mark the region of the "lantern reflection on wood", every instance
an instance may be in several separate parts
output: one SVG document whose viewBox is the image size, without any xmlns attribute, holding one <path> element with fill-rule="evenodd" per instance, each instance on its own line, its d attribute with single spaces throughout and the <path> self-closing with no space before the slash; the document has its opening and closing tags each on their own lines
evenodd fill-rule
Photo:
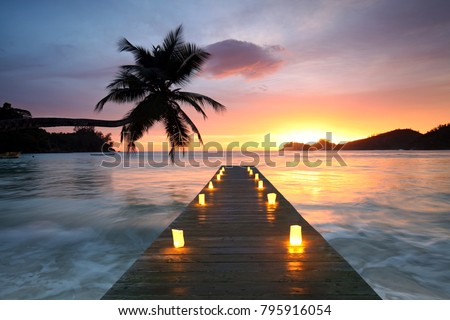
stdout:
<svg viewBox="0 0 450 320">
<path fill-rule="evenodd" d="M 185 244 L 183 230 L 176 229 L 172 229 L 173 243 L 174 247 L 177 248 L 184 247 Z"/>
<path fill-rule="evenodd" d="M 296 246 L 301 245 L 302 241 L 302 229 L 300 225 L 291 225 L 290 228 L 290 244 L 294 246 Z"/>
<path fill-rule="evenodd" d="M 268 195 L 267 193 L 268 203 L 270 205 L 275 205 L 276 203 L 276 195 L 277 197 L 276 193 L 269 193 Z"/>
</svg>

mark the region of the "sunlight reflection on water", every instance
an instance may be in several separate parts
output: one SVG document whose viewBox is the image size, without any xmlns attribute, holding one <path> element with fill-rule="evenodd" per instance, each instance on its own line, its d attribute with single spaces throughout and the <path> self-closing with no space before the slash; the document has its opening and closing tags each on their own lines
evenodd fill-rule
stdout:
<svg viewBox="0 0 450 320">
<path fill-rule="evenodd" d="M 263 168 L 263 172 L 307 220 L 319 230 L 324 236 L 357 270 L 384 299 L 450 299 L 450 276 L 446 270 L 450 270 L 450 260 L 446 254 L 450 249 L 450 172 L 448 168 L 450 157 L 450 152 L 345 152 L 341 154 L 347 162 L 348 167 L 299 168 L 295 169 Z"/>
<path fill-rule="evenodd" d="M 199 167 L 138 167 L 136 159 L 132 158 L 130 168 L 103 168 L 99 166 L 103 157 L 94 157 L 87 154 L 36 154 L 23 156 L 12 161 L 0 161 L 0 299 L 99 299 L 168 224 L 175 218 L 212 176 L 217 168 Z M 302 164 L 292 168 L 285 168 L 286 157 L 273 157 L 278 163 L 277 167 L 259 164 L 260 170 L 296 208 L 357 270 L 384 299 L 450 299 L 450 260 L 447 254 L 450 250 L 450 152 L 343 152 L 342 156 L 347 163 L 345 167 L 340 166 L 309 168 Z M 247 158 L 234 156 L 234 165 Z"/>
</svg>

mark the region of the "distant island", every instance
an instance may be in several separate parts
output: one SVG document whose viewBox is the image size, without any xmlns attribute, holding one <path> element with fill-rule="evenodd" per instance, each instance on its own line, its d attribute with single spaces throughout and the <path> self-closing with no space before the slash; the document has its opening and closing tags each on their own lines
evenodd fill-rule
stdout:
<svg viewBox="0 0 450 320">
<path fill-rule="evenodd" d="M 111 135 L 109 134 L 104 135 L 102 132 L 96 131 L 94 127 L 75 127 L 73 133 L 51 133 L 39 128 L 25 129 L 0 133 L 0 153 L 12 152 L 33 153 L 47 153 L 70 152 L 93 152 L 110 151 L 112 146 Z M 0 120 L 27 118 L 31 118 L 31 113 L 23 109 L 14 108 L 8 103 L 4 103 L 3 107 L 0 107 Z"/>
<path fill-rule="evenodd" d="M 296 142 L 289 142 L 284 144 L 281 150 L 287 151 L 302 150 L 389 150 L 450 150 L 450 122 L 449 124 L 441 125 L 424 134 L 411 129 L 398 129 L 366 138 L 345 143 L 346 144 L 334 144 L 327 140 L 322 139 L 315 143 L 308 144 Z"/>
</svg>

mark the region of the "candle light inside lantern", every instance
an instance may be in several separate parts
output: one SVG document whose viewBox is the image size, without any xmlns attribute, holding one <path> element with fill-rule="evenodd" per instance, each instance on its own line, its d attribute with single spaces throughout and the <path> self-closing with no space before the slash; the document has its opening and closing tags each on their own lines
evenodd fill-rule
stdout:
<svg viewBox="0 0 450 320">
<path fill-rule="evenodd" d="M 297 225 L 291 225 L 290 228 L 290 244 L 295 246 L 297 245 L 301 245 L 302 241 L 302 230 L 301 226 Z"/>
<path fill-rule="evenodd" d="M 210 181 L 208 187 L 208 189 L 213 189 L 214 187 L 213 183 L 214 182 Z"/>
<path fill-rule="evenodd" d="M 277 197 L 276 193 L 269 193 L 268 195 L 267 193 L 268 203 L 269 205 L 273 205 L 276 204 L 276 195 Z"/>
<path fill-rule="evenodd" d="M 198 196 L 200 206 L 201 205 L 205 205 L 205 194 L 200 194 Z"/>
<path fill-rule="evenodd" d="M 263 180 L 259 180 L 258 183 L 258 189 L 263 189 L 264 188 L 263 185 Z"/>
<path fill-rule="evenodd" d="M 255 173 L 255 180 L 258 181 L 259 179 L 259 173 Z"/>
<path fill-rule="evenodd" d="M 172 228 L 173 244 L 175 248 L 177 248 L 184 247 L 185 244 L 183 230 L 173 229 Z"/>
</svg>

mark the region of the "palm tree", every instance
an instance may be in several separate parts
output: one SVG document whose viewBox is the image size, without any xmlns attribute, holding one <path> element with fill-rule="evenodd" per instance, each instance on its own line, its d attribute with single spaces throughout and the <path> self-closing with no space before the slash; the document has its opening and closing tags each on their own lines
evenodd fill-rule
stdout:
<svg viewBox="0 0 450 320">
<path fill-rule="evenodd" d="M 201 143 L 203 143 L 199 130 L 181 107 L 185 105 L 190 106 L 206 119 L 205 107 L 210 106 L 216 111 L 225 111 L 225 106 L 207 96 L 181 90 L 201 69 L 210 54 L 194 44 L 185 42 L 182 36 L 182 26 L 180 25 L 164 38 L 162 45 L 154 46 L 150 50 L 132 44 L 125 38 L 119 41 L 119 50 L 129 52 L 134 55 L 135 65 L 121 65 L 118 75 L 107 87 L 110 93 L 97 103 L 95 110 L 100 112 L 107 102 L 127 103 L 134 102 L 135 106 L 122 119 L 110 121 L 106 120 L 54 118 L 31 118 L 4 120 L 0 122 L 0 131 L 36 127 L 75 126 L 122 127 L 122 133 L 126 133 L 129 138 L 128 147 L 133 149 L 135 141 L 139 139 L 157 122 L 163 122 L 171 147 L 170 154 L 173 162 L 174 152 L 177 148 L 187 146 L 191 141 L 191 133 L 196 133 Z"/>
<path fill-rule="evenodd" d="M 135 65 L 121 65 L 119 74 L 108 86 L 109 94 L 97 103 L 95 110 L 100 112 L 106 103 L 110 101 L 120 103 L 136 102 L 136 106 L 125 116 L 131 121 L 122 128 L 122 137 L 127 134 L 129 141 L 128 148 L 133 148 L 135 141 L 139 139 L 157 122 L 163 122 L 171 147 L 170 155 L 173 160 L 173 153 L 176 148 L 187 146 L 191 141 L 190 135 L 191 131 L 197 135 L 201 143 L 203 143 L 200 132 L 193 122 L 181 107 L 183 105 L 191 106 L 205 118 L 207 117 L 204 108 L 207 104 L 217 111 L 221 111 L 225 109 L 223 105 L 209 97 L 197 93 L 182 91 L 182 87 L 189 83 L 190 79 L 200 71 L 209 54 L 194 44 L 184 42 L 182 35 L 182 26 L 180 26 L 166 36 L 162 45 L 154 46 L 149 50 L 132 44 L 125 38 L 119 42 L 119 50 L 130 52 L 134 55 Z"/>
</svg>

